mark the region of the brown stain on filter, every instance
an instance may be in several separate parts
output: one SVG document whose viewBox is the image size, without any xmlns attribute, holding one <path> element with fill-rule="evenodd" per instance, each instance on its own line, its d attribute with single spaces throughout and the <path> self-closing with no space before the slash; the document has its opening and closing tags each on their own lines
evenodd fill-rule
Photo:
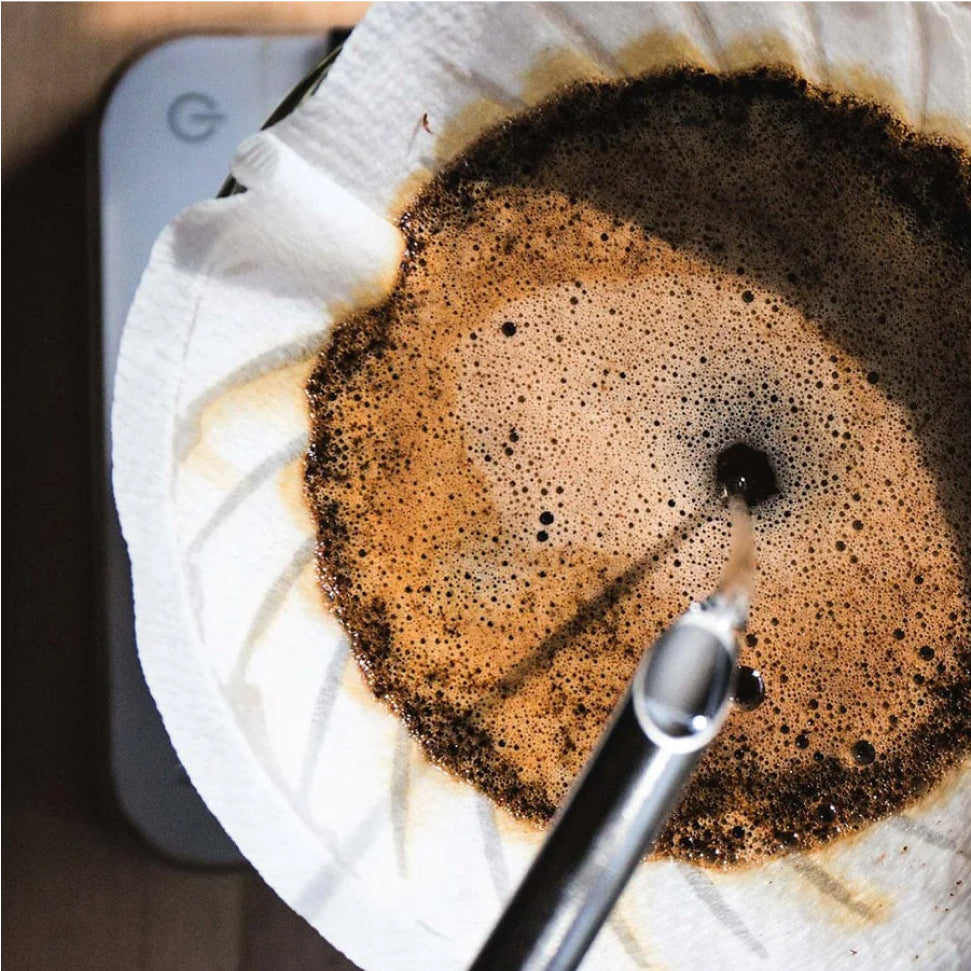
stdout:
<svg viewBox="0 0 971 971">
<path fill-rule="evenodd" d="M 796 71 L 805 74 L 812 65 L 803 63 L 803 59 L 797 55 L 787 38 L 775 32 L 761 32 L 735 38 L 724 48 L 724 55 L 729 69 L 735 71 L 749 70 L 764 67 L 770 67 Z"/>
<path fill-rule="evenodd" d="M 276 476 L 277 491 L 282 503 L 297 525 L 309 536 L 313 535 L 315 527 L 307 505 L 304 486 L 305 458 L 301 455 L 280 468 Z"/>
<path fill-rule="evenodd" d="M 489 98 L 481 98 L 465 106 L 453 117 L 444 122 L 441 133 L 436 135 L 433 149 L 436 162 L 442 166 L 452 161 L 485 131 L 495 127 L 512 114 L 509 107 Z M 415 191 L 401 191 L 402 203 L 399 212 L 403 210 L 414 201 Z"/>
<path fill-rule="evenodd" d="M 550 98 L 567 87 L 578 82 L 597 82 L 609 80 L 596 63 L 586 56 L 572 49 L 561 49 L 553 52 L 546 52 L 538 57 L 522 80 L 521 87 L 521 99 L 529 106 L 534 106 Z"/>
<path fill-rule="evenodd" d="M 952 142 L 971 148 L 971 120 L 963 121 L 951 114 L 935 112 L 925 114 L 922 130 L 929 135 L 939 138 L 946 142 Z"/>
<path fill-rule="evenodd" d="M 798 889 L 794 888 L 791 897 L 806 913 L 807 918 L 814 923 L 824 922 L 833 927 L 845 930 L 857 930 L 887 922 L 894 917 L 894 904 L 892 896 L 871 883 L 848 877 L 833 866 L 823 867 L 815 861 L 815 853 L 804 858 L 794 857 L 791 863 L 791 871 L 800 877 Z"/>
<path fill-rule="evenodd" d="M 653 31 L 646 33 L 619 50 L 616 55 L 618 62 L 627 75 L 635 77 L 661 72 L 673 67 L 688 66 L 695 66 L 709 69 L 713 66 L 696 45 L 686 36 L 665 31 Z"/>
<path fill-rule="evenodd" d="M 404 258 L 405 239 L 402 233 L 399 261 L 387 264 L 378 275 L 371 279 L 359 283 L 351 289 L 350 296 L 345 300 L 329 300 L 326 306 L 328 323 L 320 337 L 322 342 L 329 334 L 333 322 L 341 320 L 351 314 L 365 310 L 382 302 L 395 287 L 400 267 L 400 260 Z M 416 174 L 416 180 L 413 184 L 416 189 L 424 184 L 423 176 Z M 389 221 L 396 222 L 398 217 L 391 214 Z"/>
<path fill-rule="evenodd" d="M 196 419 L 196 440 L 182 461 L 182 471 L 206 478 L 229 491 L 235 484 L 241 473 L 246 474 L 220 450 L 219 441 L 225 437 L 229 427 L 247 416 L 255 428 L 267 422 L 274 424 L 283 422 L 292 427 L 294 437 L 306 430 L 307 406 L 303 389 L 314 365 L 314 350 L 309 350 L 297 360 L 292 360 L 252 378 L 242 380 L 205 405 Z M 287 436 L 280 436 L 282 445 Z"/>
<path fill-rule="evenodd" d="M 547 828 L 536 821 L 515 816 L 499 809 L 494 816 L 497 831 L 504 840 L 525 841 L 531 845 L 539 847 L 547 832 Z"/>
<path fill-rule="evenodd" d="M 333 616 L 328 602 L 321 591 L 315 565 L 311 563 L 300 575 L 295 588 L 298 594 L 315 609 L 319 609 L 329 616 Z"/>
<path fill-rule="evenodd" d="M 909 124 L 916 126 L 920 123 L 920 118 L 915 116 L 893 83 L 887 79 L 874 74 L 872 70 L 862 65 L 846 64 L 828 65 L 827 76 L 827 86 L 856 99 L 881 105 Z"/>
<path fill-rule="evenodd" d="M 201 477 L 227 492 L 231 490 L 238 477 L 238 470 L 235 465 L 222 456 L 215 445 L 211 442 L 205 431 L 200 430 L 196 443 L 180 464 L 180 474 L 185 473 Z"/>
<path fill-rule="evenodd" d="M 412 204 L 415 197 L 433 180 L 435 173 L 431 168 L 417 167 L 397 186 L 389 206 L 389 218 L 400 222 Z M 465 136 L 464 129 L 458 129 L 454 139 L 454 145 L 460 145 Z M 445 126 L 441 135 L 435 136 L 439 139 L 448 139 L 449 126 Z M 440 164 L 445 164 L 446 158 L 442 157 Z M 439 154 L 433 147 L 433 152 L 437 158 Z M 431 137 L 419 133 L 417 137 Z"/>
</svg>

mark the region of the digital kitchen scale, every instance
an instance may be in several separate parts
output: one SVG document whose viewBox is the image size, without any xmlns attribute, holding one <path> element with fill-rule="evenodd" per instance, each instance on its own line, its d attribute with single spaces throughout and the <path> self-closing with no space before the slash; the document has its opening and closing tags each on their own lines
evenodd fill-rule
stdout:
<svg viewBox="0 0 971 971">
<path fill-rule="evenodd" d="M 165 43 L 136 61 L 120 79 L 105 104 L 98 135 L 96 204 L 100 222 L 100 359 L 102 396 L 103 472 L 110 484 L 110 418 L 118 348 L 125 319 L 155 240 L 166 224 L 188 205 L 215 196 L 226 179 L 237 143 L 260 128 L 296 85 L 346 38 L 346 30 L 323 37 L 190 36 Z M 198 865 L 229 865 L 243 863 L 242 856 L 197 794 L 179 762 L 142 675 L 136 651 L 129 562 L 110 487 L 104 488 L 103 632 L 107 661 L 110 777 L 120 810 L 150 845 L 173 860 Z"/>
</svg>

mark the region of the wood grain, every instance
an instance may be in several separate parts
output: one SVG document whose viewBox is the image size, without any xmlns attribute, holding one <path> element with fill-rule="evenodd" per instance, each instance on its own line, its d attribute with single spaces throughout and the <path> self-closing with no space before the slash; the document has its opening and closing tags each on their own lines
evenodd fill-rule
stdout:
<svg viewBox="0 0 971 971">
<path fill-rule="evenodd" d="M 3 790 L 4 958 L 16 970 L 214 969 L 347 971 L 354 967 L 281 902 L 253 871 L 193 872 L 160 859 L 131 834 L 106 796 L 105 683 L 95 613 L 98 522 L 93 512 L 100 489 L 90 415 L 96 405 L 98 380 L 93 378 L 90 309 L 98 287 L 89 266 L 96 230 L 88 211 L 89 134 L 102 91 L 121 66 L 163 39 L 192 32 L 312 32 L 355 23 L 366 4 L 307 3 L 4 4 L 0 7 L 2 54 L 3 264 L 6 432 L 3 489 L 8 570 L 3 590 L 5 777 Z"/>
</svg>

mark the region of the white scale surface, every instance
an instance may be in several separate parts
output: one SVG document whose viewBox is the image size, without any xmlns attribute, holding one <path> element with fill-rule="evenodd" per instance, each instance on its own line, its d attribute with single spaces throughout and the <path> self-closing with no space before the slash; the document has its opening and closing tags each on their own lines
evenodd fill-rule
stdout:
<svg viewBox="0 0 971 971">
<path fill-rule="evenodd" d="M 259 129 L 287 94 L 332 48 L 327 37 L 194 37 L 170 41 L 140 58 L 121 78 L 105 105 L 98 140 L 102 351 L 104 455 L 111 457 L 110 414 L 118 347 L 125 318 L 156 238 L 167 223 L 190 204 L 215 196 L 227 176 L 236 144 Z M 121 811 L 148 842 L 167 857 L 196 864 L 239 864 L 241 856 L 193 789 L 172 748 L 142 676 L 136 653 L 128 557 L 108 489 L 105 513 L 104 633 L 109 683 L 109 736 L 111 777 Z"/>
</svg>

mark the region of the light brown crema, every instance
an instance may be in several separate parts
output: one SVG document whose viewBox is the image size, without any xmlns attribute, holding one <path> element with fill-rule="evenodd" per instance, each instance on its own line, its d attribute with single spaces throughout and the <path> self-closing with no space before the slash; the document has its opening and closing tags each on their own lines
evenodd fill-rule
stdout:
<svg viewBox="0 0 971 971">
<path fill-rule="evenodd" d="M 967 155 L 919 138 L 879 111 L 767 72 L 727 77 L 681 71 L 634 82 L 583 86 L 487 135 L 421 193 L 401 223 L 410 244 L 396 289 L 383 305 L 340 322 L 308 387 L 314 423 L 307 469 L 308 494 L 319 525 L 318 567 L 372 689 L 403 718 L 431 757 L 520 816 L 548 820 L 590 752 L 642 654 L 671 619 L 717 586 L 729 552 L 728 514 L 714 473 L 719 453 L 740 442 L 767 454 L 779 492 L 755 508 L 758 586 L 740 662 L 762 674 L 764 701 L 752 710 L 734 709 L 657 846 L 658 854 L 704 862 L 743 863 L 818 844 L 901 808 L 928 790 L 971 749 L 971 184 Z"/>
</svg>

